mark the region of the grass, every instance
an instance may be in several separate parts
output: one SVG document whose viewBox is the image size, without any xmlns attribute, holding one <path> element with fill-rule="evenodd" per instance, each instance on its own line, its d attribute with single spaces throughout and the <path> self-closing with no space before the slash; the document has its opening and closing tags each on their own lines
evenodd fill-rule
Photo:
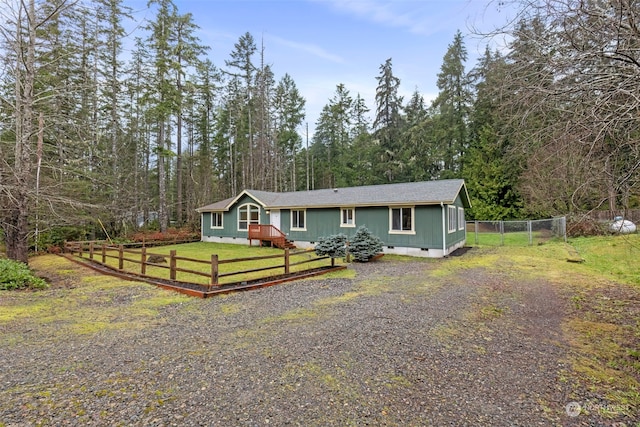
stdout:
<svg viewBox="0 0 640 427">
<path fill-rule="evenodd" d="M 218 278 L 221 284 L 252 280 L 263 277 L 284 274 L 284 253 L 282 249 L 234 244 L 227 244 L 204 242 L 193 243 L 147 248 L 147 254 L 155 254 L 164 256 L 167 261 L 172 250 L 176 250 L 176 256 L 200 260 L 200 262 L 177 259 L 178 268 L 199 272 L 208 276 L 211 272 L 211 255 L 216 254 L 220 263 L 218 272 L 222 277 Z M 304 264 L 291 266 L 290 272 L 294 272 L 327 266 L 331 263 L 328 259 L 313 261 L 317 257 L 313 251 L 307 251 L 303 253 L 290 256 L 290 263 L 305 261 L 312 261 Z M 135 261 L 124 261 L 123 268 L 127 272 L 141 273 L 141 261 L 140 249 L 135 249 L 136 253 L 125 252 L 124 257 Z M 176 280 L 207 285 L 211 279 L 200 274 L 179 271 L 176 276 Z M 169 279 L 168 263 L 162 266 L 155 266 L 147 265 L 146 275 L 158 278 Z M 113 268 L 118 268 L 118 250 L 110 250 L 105 261 L 107 265 Z M 222 262 L 228 260 L 262 257 L 277 256 L 277 258 L 261 259 L 254 259 L 230 263 Z M 224 276 L 226 274 L 263 268 L 274 267 L 267 270 Z M 95 260 L 101 261 L 101 254 L 97 252 L 93 254 Z"/>
<path fill-rule="evenodd" d="M 27 327 L 49 339 L 62 339 L 68 336 L 91 336 L 107 330 L 117 330 L 122 333 L 148 327 L 157 324 L 159 312 L 168 306 L 177 305 L 188 305 L 193 300 L 181 294 L 169 291 L 162 291 L 141 283 L 130 282 L 89 272 L 65 259 L 54 255 L 44 255 L 30 259 L 31 267 L 40 272 L 47 271 L 48 275 L 55 275 L 58 285 L 50 289 L 36 292 L 16 292 L 4 293 L 0 305 L 0 329 L 4 326 L 13 324 L 32 325 Z M 6 336 L 9 342 L 15 344 L 23 343 L 32 338 L 12 333 L 10 329 Z"/>
<path fill-rule="evenodd" d="M 476 234 L 472 231 L 467 233 L 467 243 L 471 245 L 478 246 L 522 246 L 535 245 L 553 241 L 562 241 L 564 238 L 549 236 L 549 232 L 540 232 L 534 231 L 531 235 L 531 243 L 529 235 L 528 231 L 516 232 L 507 232 L 503 233 L 495 232 L 478 232 L 476 242 Z"/>
<path fill-rule="evenodd" d="M 605 237 L 592 238 L 594 237 L 571 239 L 570 243 L 583 258 L 585 261 L 585 268 L 599 274 L 608 279 L 625 283 L 636 285 L 640 285 L 640 234 L 634 234 L 630 235 L 616 235 Z"/>
</svg>

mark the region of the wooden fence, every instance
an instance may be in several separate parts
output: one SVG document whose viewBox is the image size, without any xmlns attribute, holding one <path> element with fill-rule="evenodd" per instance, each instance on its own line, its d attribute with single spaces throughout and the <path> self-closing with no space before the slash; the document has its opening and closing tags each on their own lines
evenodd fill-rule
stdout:
<svg viewBox="0 0 640 427">
<path fill-rule="evenodd" d="M 281 254 L 255 257 L 220 260 L 217 254 L 211 254 L 207 260 L 179 256 L 176 250 L 170 250 L 169 255 L 149 252 L 146 247 L 131 248 L 136 244 L 122 244 L 116 245 L 100 241 L 77 241 L 64 243 L 64 252 L 83 258 L 87 257 L 91 261 L 120 272 L 131 273 L 147 278 L 177 281 L 177 273 L 179 272 L 201 276 L 208 278 L 207 289 L 221 286 L 220 279 L 226 277 L 249 274 L 263 271 L 281 269 L 281 274 L 290 275 L 292 267 L 328 259 L 331 259 L 331 267 L 335 267 L 335 260 L 327 256 L 308 259 L 292 262 L 292 258 L 304 255 L 309 256 L 310 252 L 306 250 L 294 251 L 287 249 Z M 229 264 L 244 262 L 254 262 L 269 259 L 282 259 L 282 263 L 243 270 L 220 272 L 220 265 Z M 150 266 L 168 270 L 168 277 L 160 277 L 148 275 L 146 268 Z M 184 268 L 184 263 L 192 263 L 209 266 L 206 271 Z M 139 273 L 130 269 L 125 269 L 125 262 L 139 264 Z M 109 263 L 109 259 L 117 261 L 117 267 L 112 266 L 116 261 Z M 301 269 L 296 272 L 310 270 Z M 257 280 L 253 276 L 251 280 Z M 267 278 L 272 276 L 261 276 Z"/>
</svg>

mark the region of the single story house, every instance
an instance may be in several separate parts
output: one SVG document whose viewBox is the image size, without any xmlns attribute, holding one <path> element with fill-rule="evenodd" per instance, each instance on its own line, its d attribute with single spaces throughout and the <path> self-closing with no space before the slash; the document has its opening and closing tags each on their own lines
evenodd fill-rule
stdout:
<svg viewBox="0 0 640 427">
<path fill-rule="evenodd" d="M 313 248 L 320 238 L 339 233 L 349 236 L 354 234 L 358 227 L 364 226 L 374 235 L 382 239 L 384 252 L 425 257 L 444 257 L 466 244 L 465 209 L 471 206 L 465 183 L 462 179 L 442 180 L 288 192 L 270 192 L 244 189 L 239 195 L 196 209 L 201 215 L 201 241 L 235 243 L 260 243 L 265 240 L 274 240 L 263 236 L 279 235 L 300 248 Z"/>
</svg>

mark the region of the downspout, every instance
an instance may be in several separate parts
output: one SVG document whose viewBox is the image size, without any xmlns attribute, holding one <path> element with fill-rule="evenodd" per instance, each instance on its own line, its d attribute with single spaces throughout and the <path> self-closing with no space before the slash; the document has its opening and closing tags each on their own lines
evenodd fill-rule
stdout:
<svg viewBox="0 0 640 427">
<path fill-rule="evenodd" d="M 204 212 L 200 212 L 201 218 L 201 234 L 200 241 L 204 241 Z"/>
<path fill-rule="evenodd" d="M 440 202 L 440 203 L 442 210 L 442 228 L 443 248 L 443 257 L 447 256 L 446 237 L 446 224 L 445 207 L 443 202 Z"/>
</svg>

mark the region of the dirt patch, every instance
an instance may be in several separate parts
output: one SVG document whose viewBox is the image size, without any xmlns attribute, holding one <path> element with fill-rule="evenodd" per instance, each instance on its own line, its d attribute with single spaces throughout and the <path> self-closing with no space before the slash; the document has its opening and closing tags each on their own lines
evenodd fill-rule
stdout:
<svg viewBox="0 0 640 427">
<path fill-rule="evenodd" d="M 455 257 L 464 255 L 471 250 L 472 250 L 472 247 L 466 246 L 459 248 L 454 251 L 449 255 L 451 256 L 455 256 Z"/>
</svg>

